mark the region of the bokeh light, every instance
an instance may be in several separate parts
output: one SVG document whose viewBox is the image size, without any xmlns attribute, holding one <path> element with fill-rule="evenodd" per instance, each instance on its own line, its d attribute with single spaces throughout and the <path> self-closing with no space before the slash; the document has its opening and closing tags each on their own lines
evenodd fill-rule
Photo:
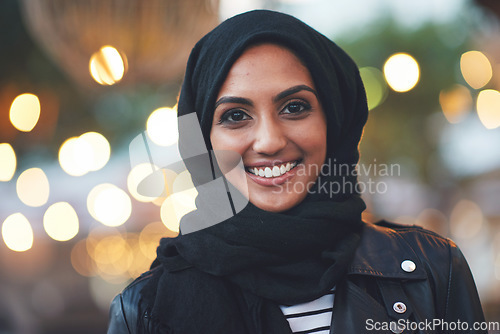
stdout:
<svg viewBox="0 0 500 334">
<path fill-rule="evenodd" d="M 488 129 L 494 129 L 500 126 L 500 92 L 495 90 L 488 89 L 480 92 L 477 99 L 477 112 L 480 120 L 484 126 Z"/>
<path fill-rule="evenodd" d="M 127 233 L 126 240 L 129 247 L 132 260 L 127 270 L 125 275 L 130 278 L 138 277 L 141 274 L 148 270 L 152 262 L 149 258 L 147 258 L 145 254 L 141 251 L 139 239 L 139 234 L 135 233 Z"/>
<path fill-rule="evenodd" d="M 75 248 L 75 263 L 84 268 L 77 270 L 86 272 L 88 271 L 98 275 L 109 282 L 119 283 L 139 275 L 148 269 L 152 261 L 144 253 L 141 248 L 138 233 L 121 233 L 114 229 L 109 229 L 93 228 L 86 240 L 86 252 L 82 251 L 78 251 L 80 255 L 76 256 L 77 252 Z M 154 252 L 158 244 L 158 238 L 155 245 L 147 245 L 155 249 L 149 249 Z M 162 230 L 167 231 L 164 225 Z M 91 263 L 88 263 L 89 258 Z"/>
<path fill-rule="evenodd" d="M 17 194 L 20 200 L 26 205 L 34 207 L 38 207 L 43 205 L 47 203 L 49 196 L 50 190 L 48 178 L 45 174 L 42 169 L 38 168 L 31 168 L 26 170 L 19 176 L 17 180 L 16 187 Z"/>
<path fill-rule="evenodd" d="M 87 208 L 92 217 L 106 226 L 119 226 L 126 222 L 130 217 L 132 210 L 132 205 L 130 197 L 128 196 L 126 192 L 114 185 L 107 183 L 95 186 L 90 192 L 87 198 Z"/>
<path fill-rule="evenodd" d="M 173 188 L 173 194 L 167 198 L 161 207 L 161 219 L 168 229 L 175 232 L 179 232 L 179 224 L 182 217 L 189 212 L 196 210 L 196 202 L 195 202 L 198 192 L 194 186 L 190 172 L 186 170 L 178 174 L 173 183 L 172 190 Z"/>
<path fill-rule="evenodd" d="M 5 243 L 8 248 L 14 251 L 21 252 L 27 251 L 32 248 L 34 237 L 33 230 L 29 221 L 23 214 L 19 213 L 14 213 L 6 218 L 2 226 L 2 236 Z"/>
<path fill-rule="evenodd" d="M 57 241 L 66 241 L 71 239 L 76 236 L 79 230 L 79 221 L 77 213 L 69 203 L 65 202 L 59 202 L 51 205 L 46 211 L 43 218 L 43 225 L 46 232 L 51 238 Z"/>
<path fill-rule="evenodd" d="M 152 170 L 151 164 L 147 164 L 149 168 L 145 167 L 144 165 L 140 164 L 142 171 L 137 170 L 135 175 L 131 177 L 129 186 L 129 190 L 133 196 L 137 196 L 136 199 L 140 201 L 145 201 L 146 199 L 156 205 L 161 206 L 161 204 L 173 191 L 173 184 L 178 174 L 168 168 L 163 168 L 149 175 L 140 174 Z"/>
<path fill-rule="evenodd" d="M 162 203 L 160 211 L 161 220 L 169 230 L 175 232 L 179 232 L 179 226 L 181 218 L 186 214 L 192 211 L 196 210 L 195 200 L 198 194 L 197 190 L 194 187 L 178 192 L 175 191 L 176 185 L 174 180 L 174 193 L 166 198 L 164 202 Z M 183 185 L 181 189 L 186 189 Z M 179 176 L 184 173 L 183 171 Z"/>
<path fill-rule="evenodd" d="M 411 55 L 404 53 L 397 53 L 388 58 L 384 65 L 383 70 L 388 85 L 396 92 L 406 92 L 414 88 L 417 83 L 418 83 L 420 75 L 420 71 L 418 63 Z"/>
<path fill-rule="evenodd" d="M 177 210 L 180 210 L 180 206 L 182 206 L 182 202 L 176 200 L 175 193 L 165 199 L 162 204 L 160 213 L 161 217 L 161 220 L 166 227 L 171 231 L 178 233 L 180 229 L 180 218 L 178 214 L 177 215 Z"/>
<path fill-rule="evenodd" d="M 117 233 L 106 236 L 100 239 L 97 243 L 94 249 L 94 258 L 97 270 L 100 276 L 111 281 L 117 282 L 117 280 L 124 281 L 129 278 L 127 272 L 132 264 L 134 255 L 133 255 L 132 250 L 127 241 L 123 236 Z"/>
<path fill-rule="evenodd" d="M 469 200 L 461 200 L 456 204 L 451 213 L 450 218 L 450 229 L 452 236 L 458 239 L 471 239 L 477 235 L 483 226 L 484 217 L 481 209 L 477 204 Z"/>
<path fill-rule="evenodd" d="M 373 109 L 380 105 L 384 101 L 387 96 L 387 86 L 382 72 L 376 68 L 370 67 L 364 67 L 360 69 L 360 75 L 362 79 L 366 92 L 369 111 Z"/>
<path fill-rule="evenodd" d="M 71 251 L 71 263 L 76 272 L 81 275 L 86 277 L 90 277 L 96 275 L 95 265 L 92 259 L 89 254 L 87 247 L 87 239 L 83 239 L 78 241 L 73 247 Z"/>
<path fill-rule="evenodd" d="M 470 51 L 462 54 L 460 61 L 460 67 L 462 75 L 467 83 L 474 89 L 479 89 L 483 87 L 491 80 L 493 72 L 491 64 L 487 57 L 483 53 L 479 51 Z"/>
<path fill-rule="evenodd" d="M 27 132 L 31 131 L 36 125 L 39 119 L 41 107 L 40 102 L 37 96 L 29 93 L 25 93 L 20 95 L 15 98 L 11 106 L 10 111 L 10 120 L 13 126 L 20 131 Z"/>
<path fill-rule="evenodd" d="M 71 261 L 74 269 L 80 274 L 87 277 L 98 276 L 106 281 L 114 284 L 121 283 L 138 276 L 149 269 L 150 265 L 156 256 L 156 248 L 158 247 L 160 239 L 164 237 L 175 237 L 177 233 L 168 230 L 162 222 L 157 221 L 149 224 L 144 227 L 140 233 L 135 233 L 131 232 L 121 233 L 115 228 L 111 228 L 102 226 L 92 228 L 89 233 L 86 239 L 79 241 L 73 248 L 71 254 Z"/>
<path fill-rule="evenodd" d="M 88 143 L 92 150 L 92 155 L 93 157 L 92 162 L 89 167 L 89 171 L 96 171 L 102 168 L 106 165 L 109 160 L 111 152 L 111 148 L 109 143 L 107 139 L 101 134 L 96 132 L 88 132 L 81 135 L 79 139 L 84 141 Z"/>
<path fill-rule="evenodd" d="M 17 165 L 17 160 L 15 152 L 11 145 L 8 143 L 0 143 L 0 181 L 6 182 L 11 180 L 15 173 Z"/>
<path fill-rule="evenodd" d="M 141 164 L 134 166 L 129 173 L 127 177 L 127 188 L 132 197 L 141 202 L 151 202 L 158 197 L 147 196 L 139 192 L 138 189 L 139 184 L 145 180 L 149 176 L 150 176 L 156 172 L 160 176 L 162 176 L 161 173 L 157 172 L 159 168 L 153 164 L 147 163 L 141 163 Z M 156 182 L 154 186 L 156 187 L 160 187 L 159 192 L 160 194 L 164 192 L 164 182 Z"/>
<path fill-rule="evenodd" d="M 167 108 L 165 107 L 154 110 L 148 118 L 146 126 L 147 133 L 150 139 L 156 144 L 162 146 L 168 146 L 176 143 L 178 139 L 177 114 L 176 108 Z"/>
<path fill-rule="evenodd" d="M 72 176 L 81 176 L 91 171 L 97 171 L 106 165 L 109 160 L 111 151 L 110 145 L 107 139 L 102 135 L 96 132 L 87 132 L 78 137 L 72 137 L 63 142 L 59 150 L 59 162 L 62 169 L 68 174 Z"/>
<path fill-rule="evenodd" d="M 459 123 L 470 111 L 472 109 L 473 101 L 471 94 L 468 88 L 464 86 L 457 84 L 447 90 L 442 90 L 439 95 L 439 101 L 444 115 L 448 121 L 453 124 Z"/>
<path fill-rule="evenodd" d="M 127 67 L 126 55 L 122 54 L 115 48 L 111 46 L 103 46 L 100 50 L 94 53 L 91 57 L 89 64 L 90 73 L 93 79 L 98 83 L 102 85 L 112 85 L 120 81 L 126 73 Z"/>
<path fill-rule="evenodd" d="M 93 155 L 92 148 L 88 142 L 80 140 L 79 137 L 71 137 L 64 142 L 61 146 L 59 152 L 59 163 L 62 169 L 68 174 L 72 176 L 81 176 L 87 173 L 89 170 L 93 160 Z"/>
<path fill-rule="evenodd" d="M 156 250 L 159 244 L 160 239 L 164 237 L 174 237 L 178 234 L 166 228 L 165 224 L 159 221 L 160 222 L 156 222 L 150 223 L 143 228 L 139 235 L 139 244 L 140 250 L 148 260 L 153 261 L 156 257 Z"/>
</svg>

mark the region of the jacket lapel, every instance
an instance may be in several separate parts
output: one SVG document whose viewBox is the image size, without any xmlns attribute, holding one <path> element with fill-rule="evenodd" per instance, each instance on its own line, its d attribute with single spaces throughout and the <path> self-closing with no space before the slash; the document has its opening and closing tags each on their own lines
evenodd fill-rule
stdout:
<svg viewBox="0 0 500 334">
<path fill-rule="evenodd" d="M 398 234 L 389 232 L 385 227 L 372 224 L 366 224 L 362 236 L 361 241 L 349 268 L 346 279 L 337 285 L 330 334 L 359 333 L 393 333 L 387 325 L 398 320 L 389 316 L 387 305 L 383 305 L 383 301 L 378 301 L 366 291 L 354 283 L 351 279 L 355 276 L 359 278 L 365 276 L 367 280 L 393 280 L 400 281 L 423 280 L 427 279 L 427 275 L 421 263 L 409 244 Z M 415 268 L 409 272 L 402 269 L 401 265 L 406 259 L 415 263 Z M 405 297 L 403 292 L 400 297 Z M 389 309 L 393 308 L 391 303 Z"/>
<path fill-rule="evenodd" d="M 345 280 L 336 290 L 334 306 L 332 318 L 331 334 L 357 333 L 365 333 L 371 324 L 378 323 L 388 323 L 390 320 L 384 307 L 381 305 L 367 293 L 350 281 Z M 380 330 L 376 333 L 382 333 Z"/>
</svg>

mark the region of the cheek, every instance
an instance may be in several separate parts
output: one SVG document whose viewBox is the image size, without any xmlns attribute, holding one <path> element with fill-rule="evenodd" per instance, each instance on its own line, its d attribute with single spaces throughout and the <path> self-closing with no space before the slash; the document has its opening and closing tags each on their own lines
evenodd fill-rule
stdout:
<svg viewBox="0 0 500 334">
<path fill-rule="evenodd" d="M 326 136 L 315 136 L 304 141 L 304 148 L 306 155 L 308 158 L 308 163 L 316 165 L 321 165 L 325 162 L 326 156 Z"/>
<path fill-rule="evenodd" d="M 236 152 L 241 155 L 246 149 L 247 144 L 247 140 L 243 134 L 239 134 L 232 131 L 221 129 L 212 129 L 210 135 L 210 139 L 212 146 L 212 150 L 227 150 Z"/>
<path fill-rule="evenodd" d="M 315 163 L 320 164 L 324 163 L 326 157 L 327 145 L 327 138 L 326 125 L 322 122 L 318 122 L 313 124 L 306 129 L 302 129 L 301 131 L 297 131 L 295 136 L 296 140 L 299 144 L 303 151 L 308 157 L 315 161 L 310 161 L 310 163 Z"/>
<path fill-rule="evenodd" d="M 228 141 L 224 138 L 226 137 L 222 131 L 218 129 L 214 128 L 212 128 L 210 135 L 210 141 L 213 149 L 216 150 L 222 150 L 227 149 Z"/>
</svg>

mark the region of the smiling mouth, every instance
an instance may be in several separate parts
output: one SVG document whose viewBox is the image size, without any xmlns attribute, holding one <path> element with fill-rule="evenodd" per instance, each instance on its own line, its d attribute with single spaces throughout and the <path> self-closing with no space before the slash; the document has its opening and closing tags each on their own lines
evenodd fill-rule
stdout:
<svg viewBox="0 0 500 334">
<path fill-rule="evenodd" d="M 246 171 L 257 176 L 268 178 L 273 178 L 281 176 L 293 169 L 300 163 L 300 159 L 295 161 L 293 161 L 277 165 L 272 166 L 252 167 L 246 167 Z"/>
</svg>

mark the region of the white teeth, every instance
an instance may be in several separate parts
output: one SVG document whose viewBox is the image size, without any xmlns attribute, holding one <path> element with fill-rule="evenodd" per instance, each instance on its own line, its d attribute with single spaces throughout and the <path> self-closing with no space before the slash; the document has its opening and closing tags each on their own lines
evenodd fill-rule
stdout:
<svg viewBox="0 0 500 334">
<path fill-rule="evenodd" d="M 294 168 L 298 163 L 297 161 L 290 163 L 289 161 L 285 164 L 278 165 L 271 167 L 260 167 L 262 168 L 255 167 L 251 168 L 247 168 L 248 172 L 252 173 L 252 174 L 267 178 L 278 177 L 284 174 Z"/>
<path fill-rule="evenodd" d="M 280 168 L 281 167 L 275 166 L 274 166 L 272 170 L 272 176 L 275 177 L 279 176 L 281 175 Z"/>
</svg>

